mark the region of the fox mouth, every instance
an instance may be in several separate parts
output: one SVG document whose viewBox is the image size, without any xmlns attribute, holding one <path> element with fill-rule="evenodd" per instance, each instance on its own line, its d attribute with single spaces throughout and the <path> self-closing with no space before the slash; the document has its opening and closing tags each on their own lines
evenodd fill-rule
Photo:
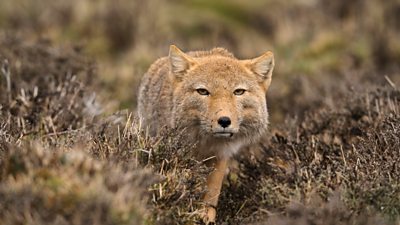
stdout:
<svg viewBox="0 0 400 225">
<path fill-rule="evenodd" d="M 214 132 L 213 135 L 214 137 L 229 138 L 233 136 L 233 133 L 231 132 Z"/>
</svg>

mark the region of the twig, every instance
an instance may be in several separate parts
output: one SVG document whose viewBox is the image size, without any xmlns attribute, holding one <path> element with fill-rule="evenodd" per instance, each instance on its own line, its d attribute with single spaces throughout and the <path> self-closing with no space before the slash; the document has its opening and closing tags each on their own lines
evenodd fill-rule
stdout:
<svg viewBox="0 0 400 225">
<path fill-rule="evenodd" d="M 347 164 L 344 153 L 343 148 L 343 147 L 341 144 L 340 147 L 341 153 L 345 168 L 347 168 Z"/>
<path fill-rule="evenodd" d="M 3 62 L 1 70 L 3 75 L 4 75 L 6 80 L 7 90 L 9 93 L 11 90 L 11 86 L 10 75 L 9 64 L 7 59 L 6 58 Z"/>
<path fill-rule="evenodd" d="M 10 72 L 8 59 L 5 59 L 3 62 L 1 69 L 1 71 L 4 76 L 6 80 L 7 91 L 8 93 L 9 101 L 11 102 L 11 72 Z"/>
<path fill-rule="evenodd" d="M 202 163 L 204 163 L 217 157 L 213 156 L 212 156 L 210 157 L 203 160 L 202 159 Z"/>
<path fill-rule="evenodd" d="M 243 203 L 235 214 L 236 217 L 244 207 L 247 202 L 247 200 L 245 200 L 244 203 Z"/>
<path fill-rule="evenodd" d="M 83 126 L 83 127 L 73 130 L 69 130 L 57 132 L 49 133 L 48 133 L 43 136 L 56 136 L 66 134 L 77 132 L 79 132 L 81 130 L 86 128 L 86 126 Z M 26 133 L 23 135 L 27 135 L 33 132 L 28 132 L 30 133 Z"/>
<path fill-rule="evenodd" d="M 384 76 L 386 80 L 392 88 L 396 89 L 396 86 L 394 82 L 392 81 L 391 80 L 386 74 L 385 76 Z"/>
</svg>

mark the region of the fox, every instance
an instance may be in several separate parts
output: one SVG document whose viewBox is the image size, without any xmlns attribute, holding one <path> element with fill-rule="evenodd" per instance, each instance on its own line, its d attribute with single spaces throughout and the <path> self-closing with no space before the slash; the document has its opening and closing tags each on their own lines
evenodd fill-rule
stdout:
<svg viewBox="0 0 400 225">
<path fill-rule="evenodd" d="M 207 189 L 203 199 L 205 207 L 203 211 L 203 219 L 206 224 L 215 224 L 217 214 L 216 209 L 224 177 L 232 157 L 242 150 L 260 141 L 261 137 L 266 134 L 269 122 L 266 97 L 271 81 L 275 63 L 273 54 L 270 50 L 253 59 L 238 59 L 226 49 L 219 47 L 206 51 L 196 51 L 184 52 L 174 45 L 170 45 L 168 56 L 160 58 L 153 63 L 143 77 L 139 86 L 138 101 L 138 113 L 142 126 L 147 127 L 149 133 L 153 136 L 157 135 L 163 127 L 183 129 L 188 141 L 195 143 L 192 155 L 200 160 L 207 160 L 207 166 L 213 168 L 207 178 Z"/>
</svg>

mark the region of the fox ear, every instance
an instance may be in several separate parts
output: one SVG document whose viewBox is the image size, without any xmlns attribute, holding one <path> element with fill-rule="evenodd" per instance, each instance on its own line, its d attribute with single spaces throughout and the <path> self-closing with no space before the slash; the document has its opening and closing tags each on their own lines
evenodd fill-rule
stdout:
<svg viewBox="0 0 400 225">
<path fill-rule="evenodd" d="M 194 59 L 192 58 L 188 55 L 183 52 L 177 47 L 175 45 L 171 45 L 170 48 L 169 52 L 169 56 L 171 72 L 176 73 L 182 73 L 186 71 L 192 66 L 195 64 Z"/>
<path fill-rule="evenodd" d="M 269 51 L 256 58 L 249 60 L 248 61 L 247 67 L 252 71 L 257 74 L 261 76 L 265 79 L 269 80 L 272 78 L 272 74 L 274 66 L 274 57 L 273 52 Z"/>
</svg>

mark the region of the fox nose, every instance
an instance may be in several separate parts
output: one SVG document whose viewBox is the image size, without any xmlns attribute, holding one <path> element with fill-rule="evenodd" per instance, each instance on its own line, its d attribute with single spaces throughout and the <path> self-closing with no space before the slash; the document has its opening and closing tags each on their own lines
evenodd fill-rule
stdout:
<svg viewBox="0 0 400 225">
<path fill-rule="evenodd" d="M 224 117 L 220 117 L 218 120 L 218 124 L 224 128 L 228 127 L 231 123 L 231 119 L 229 117 L 223 116 Z"/>
</svg>

